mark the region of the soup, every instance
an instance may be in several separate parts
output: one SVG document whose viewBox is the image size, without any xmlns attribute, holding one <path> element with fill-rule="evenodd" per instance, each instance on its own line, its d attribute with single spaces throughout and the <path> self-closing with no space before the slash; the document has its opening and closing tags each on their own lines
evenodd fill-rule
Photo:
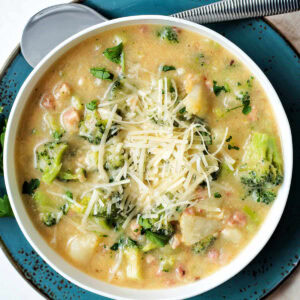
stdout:
<svg viewBox="0 0 300 300">
<path fill-rule="evenodd" d="M 267 214 L 283 179 L 283 166 L 279 136 L 272 110 L 264 91 L 257 80 L 239 60 L 213 40 L 179 28 L 150 25 L 136 25 L 107 31 L 86 40 L 66 53 L 48 70 L 31 95 L 19 126 L 15 153 L 19 183 L 29 215 L 36 227 L 49 245 L 70 263 L 89 275 L 116 285 L 138 288 L 164 288 L 184 284 L 204 278 L 230 262 L 255 235 Z"/>
</svg>

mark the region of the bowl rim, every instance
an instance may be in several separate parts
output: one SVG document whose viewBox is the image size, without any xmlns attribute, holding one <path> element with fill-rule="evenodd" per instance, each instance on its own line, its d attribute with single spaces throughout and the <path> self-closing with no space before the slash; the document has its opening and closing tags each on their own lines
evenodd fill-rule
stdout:
<svg viewBox="0 0 300 300">
<path fill-rule="evenodd" d="M 201 25 L 188 21 L 166 16 L 154 15 L 142 15 L 115 19 L 92 26 L 68 38 L 52 50 L 34 69 L 22 85 L 14 102 L 7 124 L 4 152 L 4 171 L 5 183 L 12 208 L 18 224 L 27 240 L 39 255 L 58 273 L 80 287 L 100 295 L 117 299 L 166 299 L 181 299 L 201 294 L 219 285 L 233 277 L 252 261 L 265 245 L 275 230 L 282 215 L 287 199 L 291 182 L 293 162 L 293 153 L 291 129 L 286 115 L 278 96 L 270 82 L 261 70 L 247 54 L 229 40 L 218 33 Z M 91 277 L 71 265 L 52 249 L 44 240 L 27 216 L 27 212 L 24 208 L 24 204 L 18 187 L 14 162 L 15 146 L 15 139 L 20 119 L 29 96 L 36 84 L 54 62 L 70 49 L 84 40 L 101 32 L 115 28 L 139 24 L 151 24 L 177 26 L 192 31 L 216 41 L 230 52 L 246 65 L 249 70 L 258 78 L 267 96 L 274 112 L 280 137 L 284 161 L 284 181 L 272 206 L 261 227 L 252 239 L 231 262 L 211 275 L 201 280 L 176 287 L 155 290 L 126 288 L 110 284 Z"/>
</svg>

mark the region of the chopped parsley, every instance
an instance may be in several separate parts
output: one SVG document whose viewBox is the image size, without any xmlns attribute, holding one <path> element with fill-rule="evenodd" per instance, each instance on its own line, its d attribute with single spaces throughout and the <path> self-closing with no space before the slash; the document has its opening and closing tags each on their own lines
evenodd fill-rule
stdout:
<svg viewBox="0 0 300 300">
<path fill-rule="evenodd" d="M 228 150 L 233 150 L 231 149 L 237 150 L 241 149 L 237 146 L 235 146 L 228 144 Z"/>
<path fill-rule="evenodd" d="M 115 76 L 104 68 L 95 67 L 90 69 L 90 73 L 95 77 L 104 80 L 112 81 L 114 77 Z"/>
<path fill-rule="evenodd" d="M 164 72 L 173 71 L 171 70 L 175 70 L 177 69 L 173 66 L 169 65 L 165 65 L 162 67 L 162 71 Z"/>
<path fill-rule="evenodd" d="M 92 111 L 96 109 L 97 107 L 97 100 L 92 100 L 92 101 L 86 104 L 86 108 Z"/>
<path fill-rule="evenodd" d="M 200 63 L 201 66 L 204 66 L 205 64 L 204 58 L 204 54 L 200 53 L 197 57 L 197 59 Z"/>
<path fill-rule="evenodd" d="M 226 142 L 230 142 L 232 138 L 232 136 L 229 136 L 226 140 Z"/>
<path fill-rule="evenodd" d="M 22 193 L 24 194 L 33 195 L 34 191 L 38 188 L 40 184 L 40 180 L 38 179 L 31 179 L 29 182 L 25 181 L 24 182 L 22 188 Z"/>
<path fill-rule="evenodd" d="M 215 198 L 221 198 L 222 196 L 219 192 L 215 192 L 214 195 Z"/>
<path fill-rule="evenodd" d="M 239 95 L 236 99 L 242 102 L 242 108 L 243 106 L 242 113 L 246 115 L 250 113 L 251 111 L 250 100 L 250 96 L 248 92 L 248 91 L 244 92 L 241 92 L 240 97 Z"/>
<path fill-rule="evenodd" d="M 108 59 L 113 62 L 117 64 L 121 64 L 122 55 L 123 51 L 123 44 L 121 41 L 121 43 L 114 47 L 108 48 L 103 52 L 103 55 Z"/>
<path fill-rule="evenodd" d="M 251 88 L 253 86 L 253 82 L 254 78 L 252 75 L 246 82 L 248 87 Z"/>
<path fill-rule="evenodd" d="M 186 111 L 186 107 L 184 107 L 180 109 L 179 112 L 180 114 L 184 114 Z"/>
<path fill-rule="evenodd" d="M 215 95 L 218 96 L 221 92 L 222 91 L 226 92 L 224 93 L 230 92 L 230 88 L 228 84 L 226 83 L 225 82 L 224 86 L 219 86 L 217 85 L 217 81 L 213 81 L 213 90 Z"/>
</svg>

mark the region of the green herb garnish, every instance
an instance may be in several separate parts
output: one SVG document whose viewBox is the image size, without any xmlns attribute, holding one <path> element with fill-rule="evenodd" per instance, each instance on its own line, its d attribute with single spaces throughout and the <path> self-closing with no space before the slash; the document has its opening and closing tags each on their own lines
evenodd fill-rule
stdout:
<svg viewBox="0 0 300 300">
<path fill-rule="evenodd" d="M 228 150 L 230 150 L 234 149 L 235 150 L 239 150 L 240 148 L 236 146 L 231 146 L 233 145 L 228 144 Z"/>
<path fill-rule="evenodd" d="M 167 65 L 165 65 L 162 67 L 162 71 L 164 72 L 173 71 L 171 70 L 176 70 L 176 68 L 175 67 L 170 65 L 171 66 Z"/>
<path fill-rule="evenodd" d="M 92 111 L 96 109 L 97 107 L 97 100 L 92 100 L 92 101 L 86 104 L 86 108 Z"/>
<path fill-rule="evenodd" d="M 107 80 L 112 81 L 114 77 L 115 76 L 104 68 L 95 67 L 90 69 L 90 73 L 95 77 L 103 80 Z"/>
<path fill-rule="evenodd" d="M 230 142 L 232 138 L 232 136 L 229 136 L 226 140 L 226 142 Z"/>
<path fill-rule="evenodd" d="M 224 93 L 230 92 L 230 89 L 228 84 L 226 83 L 225 82 L 224 86 L 219 86 L 217 85 L 217 81 L 213 81 L 213 90 L 215 95 L 218 96 L 221 92 L 222 91 L 226 92 Z"/>
<path fill-rule="evenodd" d="M 219 192 L 215 192 L 214 195 L 215 198 L 221 198 L 222 196 Z"/>
<path fill-rule="evenodd" d="M 108 48 L 103 52 L 103 55 L 108 59 L 113 62 L 117 64 L 121 64 L 121 58 L 123 51 L 123 44 L 121 41 L 121 43 L 114 47 Z"/>
<path fill-rule="evenodd" d="M 242 103 L 243 111 L 242 109 L 243 114 L 247 115 L 248 114 L 251 112 L 250 100 L 250 96 L 247 90 L 246 92 L 242 92 L 241 95 L 236 98 L 238 100 L 242 102 Z"/>
<path fill-rule="evenodd" d="M 24 182 L 22 188 L 22 193 L 24 194 L 33 195 L 34 191 L 38 188 L 40 184 L 40 180 L 38 179 L 31 179 L 29 182 L 25 181 Z"/>
</svg>

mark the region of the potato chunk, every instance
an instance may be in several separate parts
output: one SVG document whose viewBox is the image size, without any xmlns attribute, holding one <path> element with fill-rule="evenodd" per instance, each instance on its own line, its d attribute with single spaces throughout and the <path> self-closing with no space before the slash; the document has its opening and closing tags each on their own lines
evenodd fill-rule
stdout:
<svg viewBox="0 0 300 300">
<path fill-rule="evenodd" d="M 219 221 L 212 219 L 208 219 L 203 217 L 185 214 L 183 214 L 180 219 L 180 227 L 182 235 L 182 242 L 187 245 L 191 245 L 195 243 L 209 235 L 213 234 L 219 230 L 221 225 Z"/>
<path fill-rule="evenodd" d="M 127 260 L 127 264 L 126 273 L 128 278 L 136 280 L 140 280 L 141 278 L 141 271 L 142 273 L 141 266 L 141 253 L 138 249 L 132 248 L 128 248 L 124 250 L 124 256 L 125 254 Z"/>
<path fill-rule="evenodd" d="M 83 264 L 87 263 L 91 258 L 99 242 L 99 238 L 96 234 L 92 233 L 88 233 L 84 234 L 79 234 L 72 237 L 69 241 L 67 245 L 67 251 L 69 255 L 72 260 L 78 263 Z"/>
<path fill-rule="evenodd" d="M 235 228 L 225 228 L 221 233 L 221 237 L 230 242 L 235 243 L 233 244 L 237 244 L 241 241 L 242 237 L 242 234 L 240 230 Z"/>
<path fill-rule="evenodd" d="M 187 112 L 198 116 L 199 117 L 204 117 L 206 114 L 208 110 L 209 103 L 208 102 L 208 93 L 207 89 L 204 85 L 203 83 L 199 82 L 192 87 L 190 92 L 187 95 L 184 100 L 186 107 Z"/>
</svg>

